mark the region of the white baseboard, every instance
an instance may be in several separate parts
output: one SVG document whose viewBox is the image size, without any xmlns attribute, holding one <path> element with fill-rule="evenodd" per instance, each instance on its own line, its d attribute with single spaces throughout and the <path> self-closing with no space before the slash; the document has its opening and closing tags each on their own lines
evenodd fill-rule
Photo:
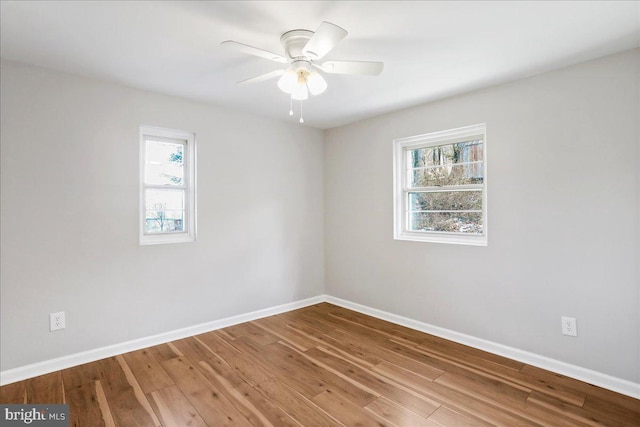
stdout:
<svg viewBox="0 0 640 427">
<path fill-rule="evenodd" d="M 45 374 L 133 351 L 196 335 L 234 325 L 309 306 L 326 301 L 325 295 L 321 295 L 310 298 L 255 311 L 188 327 L 151 336 L 65 356 L 0 372 L 0 385 L 4 385 Z"/>
<path fill-rule="evenodd" d="M 640 399 L 640 384 L 601 373 L 536 354 L 457 332 L 366 306 L 328 295 L 321 295 L 314 297 L 192 326 L 185 328 L 87 351 L 24 366 L 0 372 L 0 386 L 63 369 L 184 338 L 312 305 L 322 302 L 326 302 L 426 333 L 509 358 L 633 397 Z"/>
<path fill-rule="evenodd" d="M 640 399 L 640 383 L 636 383 L 570 364 L 543 356 L 468 335 L 457 332 L 373 308 L 335 297 L 326 296 L 326 302 L 400 325 L 436 336 L 518 361 L 579 380 L 635 398 Z"/>
</svg>

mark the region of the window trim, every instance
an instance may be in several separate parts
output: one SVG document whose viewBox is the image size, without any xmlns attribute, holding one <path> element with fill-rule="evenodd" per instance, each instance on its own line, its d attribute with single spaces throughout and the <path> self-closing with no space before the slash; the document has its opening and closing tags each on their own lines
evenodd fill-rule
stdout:
<svg viewBox="0 0 640 427">
<path fill-rule="evenodd" d="M 486 123 L 452 129 L 393 140 L 393 174 L 394 180 L 393 184 L 394 198 L 394 239 L 412 241 L 471 245 L 478 246 L 488 246 L 487 163 L 487 150 Z M 452 232 L 432 231 L 413 231 L 408 229 L 407 208 L 408 193 L 417 188 L 409 188 L 407 181 L 406 156 L 408 151 L 419 148 L 450 144 L 467 141 L 474 136 L 482 136 L 483 144 L 483 181 L 482 186 L 483 234 L 468 234 Z M 447 187 L 437 187 L 441 190 L 448 188 L 460 190 L 470 186 L 464 185 Z M 476 184 L 474 188 L 480 188 Z"/>
<path fill-rule="evenodd" d="M 146 245 L 192 242 L 196 240 L 197 219 L 196 178 L 196 141 L 194 133 L 151 126 L 141 125 L 139 131 L 139 245 Z M 145 185 L 145 143 L 148 136 L 173 139 L 184 141 L 183 165 L 184 169 L 184 185 L 172 187 L 168 186 Z M 145 211 L 145 192 L 146 188 L 157 189 L 168 189 L 172 188 L 184 190 L 186 199 L 185 208 L 185 215 L 186 229 L 182 232 L 169 232 L 149 234 L 145 233 L 146 224 Z"/>
</svg>

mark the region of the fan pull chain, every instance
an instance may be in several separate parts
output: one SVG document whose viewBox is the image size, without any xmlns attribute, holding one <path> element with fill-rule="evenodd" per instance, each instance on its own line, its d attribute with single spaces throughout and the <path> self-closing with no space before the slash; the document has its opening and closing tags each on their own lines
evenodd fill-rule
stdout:
<svg viewBox="0 0 640 427">
<path fill-rule="evenodd" d="M 302 101 L 300 101 L 300 116 L 299 123 L 304 123 L 304 120 L 302 114 Z"/>
<path fill-rule="evenodd" d="M 293 116 L 294 112 L 293 111 L 293 98 L 291 95 L 290 100 L 290 108 L 289 115 L 292 116 Z"/>
</svg>

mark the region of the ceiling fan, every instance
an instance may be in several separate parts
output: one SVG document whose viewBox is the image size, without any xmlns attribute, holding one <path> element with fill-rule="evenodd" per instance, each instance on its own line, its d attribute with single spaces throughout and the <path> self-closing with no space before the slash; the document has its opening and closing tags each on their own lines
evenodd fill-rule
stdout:
<svg viewBox="0 0 640 427">
<path fill-rule="evenodd" d="M 322 63 L 315 62 L 327 55 L 348 33 L 345 29 L 324 20 L 315 32 L 303 29 L 298 29 L 285 32 L 280 39 L 285 52 L 285 56 L 231 40 L 225 41 L 220 44 L 239 51 L 283 64 L 289 64 L 287 68 L 274 71 L 238 82 L 238 84 L 256 83 L 279 77 L 277 85 L 284 92 L 290 95 L 291 101 L 296 100 L 302 101 L 308 99 L 310 93 L 315 96 L 324 92 L 327 87 L 327 83 L 319 71 L 330 74 L 364 75 L 373 76 L 379 75 L 383 68 L 383 62 L 357 61 L 326 61 Z M 300 124 L 304 121 L 301 113 Z M 293 115 L 292 107 L 289 114 Z"/>
</svg>

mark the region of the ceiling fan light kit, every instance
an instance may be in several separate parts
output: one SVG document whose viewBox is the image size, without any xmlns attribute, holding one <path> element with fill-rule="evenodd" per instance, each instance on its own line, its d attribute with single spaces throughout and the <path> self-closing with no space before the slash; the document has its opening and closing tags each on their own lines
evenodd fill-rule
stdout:
<svg viewBox="0 0 640 427">
<path fill-rule="evenodd" d="M 317 71 L 311 70 L 311 62 L 304 60 L 298 60 L 293 62 L 289 68 L 282 75 L 278 81 L 277 85 L 285 93 L 292 95 L 293 99 L 300 100 L 304 100 L 308 98 L 308 92 L 315 96 L 320 94 L 326 90 L 327 84 L 325 80 Z"/>
<path fill-rule="evenodd" d="M 255 77 L 238 82 L 240 84 L 260 82 L 279 77 L 277 85 L 282 91 L 290 95 L 290 99 L 301 101 L 308 99 L 310 93 L 314 96 L 322 94 L 328 87 L 326 80 L 314 67 L 325 73 L 378 76 L 383 68 L 383 62 L 355 61 L 330 61 L 320 64 L 313 62 L 321 59 L 327 54 L 349 33 L 335 24 L 323 21 L 315 32 L 309 30 L 299 29 L 285 32 L 280 38 L 286 57 L 248 45 L 230 40 L 222 42 L 221 44 L 249 54 L 280 63 L 290 63 L 289 67 L 285 70 L 277 70 Z M 289 115 L 293 115 L 292 103 Z M 300 123 L 304 122 L 300 112 Z"/>
<path fill-rule="evenodd" d="M 324 78 L 317 72 L 313 70 L 309 75 L 306 80 L 307 80 L 307 85 L 310 91 L 314 96 L 318 95 L 322 93 L 326 90 L 328 86 Z"/>
</svg>

